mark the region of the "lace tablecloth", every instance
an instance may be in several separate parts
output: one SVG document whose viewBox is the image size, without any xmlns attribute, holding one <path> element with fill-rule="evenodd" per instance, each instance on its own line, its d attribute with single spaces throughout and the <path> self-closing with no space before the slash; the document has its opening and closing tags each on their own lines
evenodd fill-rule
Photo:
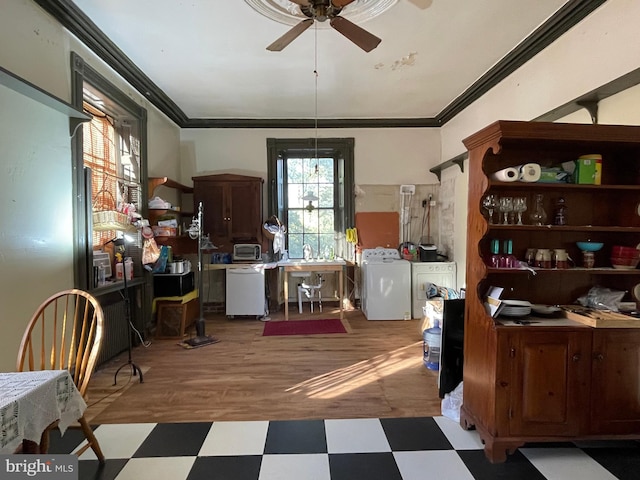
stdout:
<svg viewBox="0 0 640 480">
<path fill-rule="evenodd" d="M 68 426 L 80 418 L 87 406 L 84 400 L 74 384 L 73 379 L 67 370 L 49 370 L 44 371 L 5 373 L 0 373 L 0 454 L 13 453 L 24 439 L 39 443 L 43 431 L 52 423 L 59 419 L 59 429 L 63 435 Z"/>
</svg>

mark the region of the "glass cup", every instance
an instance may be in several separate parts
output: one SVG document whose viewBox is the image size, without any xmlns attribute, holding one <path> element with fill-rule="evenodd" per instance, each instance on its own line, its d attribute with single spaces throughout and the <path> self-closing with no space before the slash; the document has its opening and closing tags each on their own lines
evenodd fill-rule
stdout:
<svg viewBox="0 0 640 480">
<path fill-rule="evenodd" d="M 488 224 L 494 224 L 494 219 L 493 217 L 495 209 L 498 207 L 498 196 L 491 194 L 484 196 L 482 201 L 482 205 L 484 209 L 488 211 Z"/>
<path fill-rule="evenodd" d="M 499 210 L 503 215 L 503 219 L 502 224 L 506 225 L 509 224 L 509 214 L 514 211 L 513 204 L 513 197 L 501 197 L 499 200 Z"/>
<path fill-rule="evenodd" d="M 553 268 L 560 269 L 564 269 L 568 268 L 568 255 L 565 249 L 554 249 L 553 258 Z"/>
<path fill-rule="evenodd" d="M 535 261 L 537 249 L 535 248 L 529 248 L 526 250 L 525 257 L 524 261 L 525 260 L 527 264 L 531 267 L 535 266 Z"/>
<path fill-rule="evenodd" d="M 588 251 L 583 251 L 583 264 L 584 268 L 593 268 L 595 264 L 595 259 L 594 252 Z"/>
<path fill-rule="evenodd" d="M 513 208 L 517 215 L 517 220 L 516 225 L 523 225 L 522 217 L 523 213 L 527 210 L 527 201 L 526 197 L 515 197 L 513 200 Z"/>
</svg>

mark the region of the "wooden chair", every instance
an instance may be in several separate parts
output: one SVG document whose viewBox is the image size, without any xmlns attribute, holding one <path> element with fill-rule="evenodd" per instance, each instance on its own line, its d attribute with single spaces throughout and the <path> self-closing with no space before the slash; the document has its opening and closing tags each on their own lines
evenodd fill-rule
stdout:
<svg viewBox="0 0 640 480">
<path fill-rule="evenodd" d="M 85 397 L 88 386 L 102 342 L 104 318 L 103 311 L 97 300 L 87 292 L 75 288 L 59 292 L 46 299 L 39 307 L 31 319 L 23 336 L 18 355 L 17 371 L 52 370 L 62 370 L 66 369 L 70 372 L 81 395 Z M 100 462 L 104 464 L 104 456 L 91 428 L 83 415 L 78 421 L 87 442 L 76 452 L 78 456 L 91 447 Z M 49 442 L 49 431 L 57 426 L 56 421 L 43 432 L 39 447 L 39 453 L 47 453 Z"/>
</svg>

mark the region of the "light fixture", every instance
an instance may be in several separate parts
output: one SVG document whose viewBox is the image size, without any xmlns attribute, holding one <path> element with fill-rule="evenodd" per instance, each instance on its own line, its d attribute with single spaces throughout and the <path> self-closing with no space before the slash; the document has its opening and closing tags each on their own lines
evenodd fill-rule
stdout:
<svg viewBox="0 0 640 480">
<path fill-rule="evenodd" d="M 299 4 L 293 2 L 288 0 L 244 0 L 248 5 L 259 13 L 279 23 L 290 25 L 294 25 L 307 18 L 302 12 Z M 398 0 L 356 0 L 344 7 L 342 15 L 355 23 L 361 23 L 377 16 L 384 12 L 398 2 Z M 329 28 L 329 25 L 323 24 L 320 28 Z"/>
<path fill-rule="evenodd" d="M 313 211 L 315 207 L 314 206 L 312 202 L 314 201 L 318 201 L 320 199 L 316 196 L 315 196 L 313 192 L 309 191 L 307 194 L 302 197 L 302 200 L 307 201 L 308 201 L 308 205 L 304 208 L 309 212 Z"/>
</svg>

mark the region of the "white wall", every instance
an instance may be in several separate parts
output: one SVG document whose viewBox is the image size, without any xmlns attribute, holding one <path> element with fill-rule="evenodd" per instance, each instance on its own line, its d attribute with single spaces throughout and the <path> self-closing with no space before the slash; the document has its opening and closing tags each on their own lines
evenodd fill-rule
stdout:
<svg viewBox="0 0 640 480">
<path fill-rule="evenodd" d="M 429 172 L 430 168 L 440 163 L 440 134 L 438 128 L 401 128 L 397 129 L 323 129 L 318 131 L 318 138 L 355 138 L 355 184 L 383 185 L 418 184 L 429 184 L 438 183 L 435 175 Z M 182 148 L 182 182 L 189 184 L 192 176 L 224 171 L 266 177 L 266 138 L 315 138 L 315 130 L 311 129 L 186 129 L 181 132 Z"/>
<path fill-rule="evenodd" d="M 28 321 L 39 304 L 52 293 L 73 286 L 71 155 L 68 120 L 65 116 L 5 87 L 0 85 L 0 144 L 2 148 L 3 175 L 0 180 L 0 220 L 2 227 L 0 238 L 0 299 L 3 333 L 0 337 L 0 371 L 14 370 L 20 339 Z M 70 51 L 76 51 L 92 66 L 148 111 L 149 167 L 151 174 L 172 176 L 179 173 L 179 129 L 100 61 L 31 0 L 9 0 L 0 3 L 0 66 L 68 102 L 71 90 Z"/>
<path fill-rule="evenodd" d="M 443 161 L 466 151 L 461 140 L 497 120 L 531 120 L 563 104 L 640 67 L 640 36 L 636 22 L 640 15 L 640 3 L 636 0 L 609 0 L 569 31 L 441 128 Z"/>
<path fill-rule="evenodd" d="M 0 144 L 2 148 L 3 177 L 0 192 L 0 223 L 2 230 L 0 237 L 0 298 L 2 325 L 0 340 L 0 371 L 14 370 L 19 343 L 26 325 L 38 305 L 53 292 L 73 286 L 72 216 L 71 169 L 68 117 L 25 97 L 4 86 L 0 86 Z"/>
</svg>

